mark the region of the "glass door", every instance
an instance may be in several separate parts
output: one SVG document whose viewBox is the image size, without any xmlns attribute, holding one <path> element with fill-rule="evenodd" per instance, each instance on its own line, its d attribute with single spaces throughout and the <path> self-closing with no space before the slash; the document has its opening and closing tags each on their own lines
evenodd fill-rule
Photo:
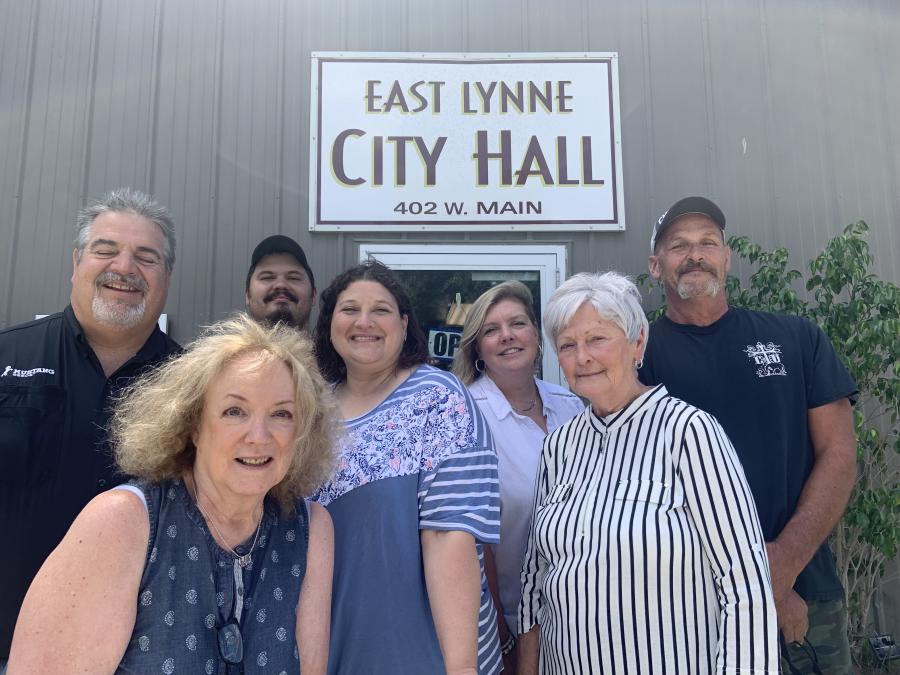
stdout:
<svg viewBox="0 0 900 675">
<path fill-rule="evenodd" d="M 558 245 L 457 245 L 414 243 L 382 244 L 384 243 L 360 244 L 360 260 L 374 257 L 391 267 L 398 275 L 410 295 L 416 316 L 428 339 L 429 352 L 433 365 L 449 370 L 461 336 L 465 307 L 492 286 L 507 280 L 519 280 L 529 287 L 533 295 L 535 312 L 540 323 L 546 300 L 564 278 L 566 269 L 566 248 Z M 548 346 L 544 351 L 539 377 L 554 383 L 563 382 L 553 350 Z"/>
</svg>

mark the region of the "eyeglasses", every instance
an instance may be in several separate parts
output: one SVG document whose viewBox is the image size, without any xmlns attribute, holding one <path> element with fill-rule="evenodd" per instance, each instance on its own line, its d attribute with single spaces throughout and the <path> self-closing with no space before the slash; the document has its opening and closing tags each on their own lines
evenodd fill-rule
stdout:
<svg viewBox="0 0 900 675">
<path fill-rule="evenodd" d="M 233 613 L 228 621 L 218 629 L 217 636 L 219 654 L 222 660 L 227 664 L 234 665 L 241 664 L 243 660 L 243 641 L 239 623 Z"/>
</svg>

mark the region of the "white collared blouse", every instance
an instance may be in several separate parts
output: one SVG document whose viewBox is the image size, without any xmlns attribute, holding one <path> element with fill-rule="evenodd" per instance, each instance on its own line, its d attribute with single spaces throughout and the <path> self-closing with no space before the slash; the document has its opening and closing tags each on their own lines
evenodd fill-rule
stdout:
<svg viewBox="0 0 900 675">
<path fill-rule="evenodd" d="M 498 458 L 501 510 L 500 543 L 493 547 L 501 599 L 508 627 L 512 634 L 516 632 L 518 607 L 521 596 L 521 573 L 531 521 L 534 489 L 541 451 L 546 433 L 530 418 L 515 412 L 496 384 L 486 374 L 467 387 L 486 420 L 493 436 Z M 548 432 L 551 432 L 585 409 L 585 405 L 580 398 L 560 386 L 534 378 L 541 399 Z"/>
<path fill-rule="evenodd" d="M 623 410 L 601 419 L 590 408 L 548 436 L 543 447 L 534 504 L 534 516 L 523 572 L 523 593 L 519 616 L 520 634 L 540 624 L 540 671 L 541 675 L 587 673 L 695 674 L 702 673 L 778 673 L 777 624 L 764 543 L 753 499 L 734 449 L 718 422 L 710 415 L 672 397 L 661 384 L 638 397 Z"/>
</svg>

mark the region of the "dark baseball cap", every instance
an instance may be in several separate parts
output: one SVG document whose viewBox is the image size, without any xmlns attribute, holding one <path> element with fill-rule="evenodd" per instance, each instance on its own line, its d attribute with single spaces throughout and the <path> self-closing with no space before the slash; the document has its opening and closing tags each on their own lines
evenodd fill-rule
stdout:
<svg viewBox="0 0 900 675">
<path fill-rule="evenodd" d="M 683 198 L 674 204 L 658 218 L 652 230 L 650 242 L 651 254 L 655 249 L 655 245 L 665 229 L 675 220 L 683 215 L 694 214 L 705 215 L 714 222 L 724 231 L 726 223 L 725 215 L 716 204 L 703 197 L 693 196 Z"/>
<path fill-rule="evenodd" d="M 255 269 L 261 259 L 269 255 L 279 253 L 285 253 L 294 257 L 307 273 L 311 287 L 315 289 L 314 276 L 308 264 L 305 253 L 300 245 L 289 237 L 282 235 L 272 235 L 261 241 L 254 250 L 251 257 L 251 264 L 247 275 L 246 288 L 249 289 L 250 280 Z"/>
</svg>

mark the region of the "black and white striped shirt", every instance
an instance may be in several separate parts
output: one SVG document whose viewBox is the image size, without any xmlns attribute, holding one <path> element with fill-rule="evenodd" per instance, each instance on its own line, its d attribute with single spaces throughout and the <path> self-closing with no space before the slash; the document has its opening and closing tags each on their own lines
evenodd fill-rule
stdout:
<svg viewBox="0 0 900 675">
<path fill-rule="evenodd" d="M 777 623 L 764 544 L 754 503 L 741 467 L 730 441 L 714 417 L 672 397 L 662 385 L 646 392 L 621 411 L 600 419 L 589 408 L 545 438 L 535 495 L 535 513 L 523 571 L 523 593 L 519 616 L 520 634 L 540 624 L 540 674 L 623 673 L 696 675 L 702 673 L 778 673 Z"/>
</svg>

